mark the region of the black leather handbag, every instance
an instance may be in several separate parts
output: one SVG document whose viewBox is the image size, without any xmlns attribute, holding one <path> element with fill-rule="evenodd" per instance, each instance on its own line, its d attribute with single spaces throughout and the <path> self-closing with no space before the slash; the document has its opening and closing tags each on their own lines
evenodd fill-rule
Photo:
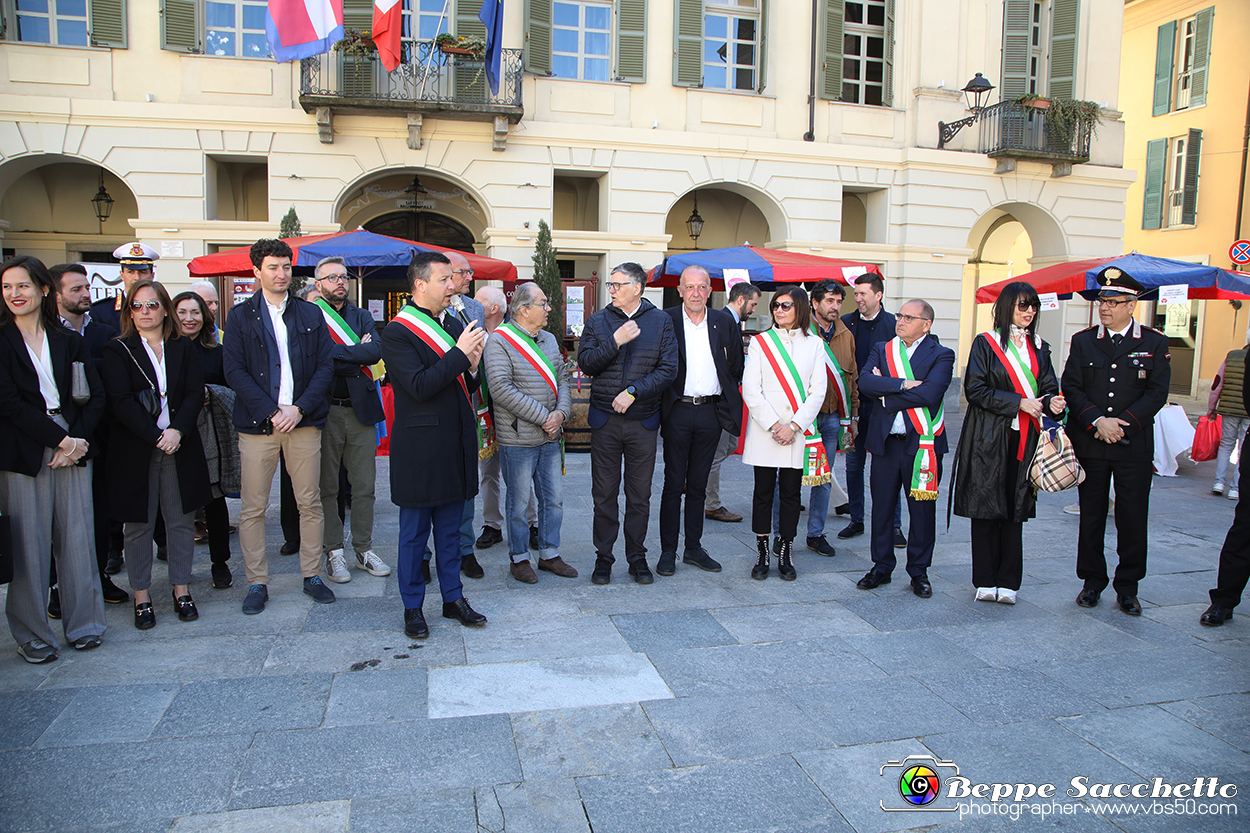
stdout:
<svg viewBox="0 0 1250 833">
<path fill-rule="evenodd" d="M 149 385 L 149 389 L 135 392 L 135 397 L 139 404 L 154 418 L 159 418 L 162 408 L 160 399 L 161 395 L 153 381 L 147 375 L 129 348 L 127 346 L 126 351 Z"/>
</svg>

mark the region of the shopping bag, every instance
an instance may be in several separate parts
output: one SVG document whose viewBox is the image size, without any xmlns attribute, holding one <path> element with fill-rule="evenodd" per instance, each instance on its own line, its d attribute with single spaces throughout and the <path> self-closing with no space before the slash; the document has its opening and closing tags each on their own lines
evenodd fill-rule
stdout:
<svg viewBox="0 0 1250 833">
<path fill-rule="evenodd" d="M 1222 424 L 1222 416 L 1206 414 L 1200 417 L 1195 432 L 1191 453 L 1191 459 L 1195 462 L 1202 462 L 1216 459 L 1221 438 Z"/>
</svg>

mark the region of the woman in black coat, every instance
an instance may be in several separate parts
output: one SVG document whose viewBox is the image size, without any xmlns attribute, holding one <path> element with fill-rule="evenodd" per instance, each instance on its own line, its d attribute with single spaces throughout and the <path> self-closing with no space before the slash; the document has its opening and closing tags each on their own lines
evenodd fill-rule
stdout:
<svg viewBox="0 0 1250 833">
<path fill-rule="evenodd" d="M 57 660 L 57 644 L 45 613 L 51 562 L 55 555 L 58 566 L 64 635 L 79 651 L 97 647 L 105 630 L 103 600 L 94 555 L 91 459 L 95 454 L 94 430 L 104 410 L 103 391 L 85 340 L 59 323 L 54 282 L 42 261 L 23 255 L 0 264 L 0 450 L 0 512 L 10 524 L 14 576 L 6 594 L 6 615 L 20 655 L 31 664 Z M 81 367 L 88 390 L 73 385 L 74 372 Z"/>
<path fill-rule="evenodd" d="M 963 423 L 956 459 L 954 513 L 971 519 L 973 578 L 977 600 L 1015 604 L 1022 577 L 1022 523 L 1035 515 L 1036 494 L 1028 475 L 1040 434 L 1040 421 L 1044 412 L 1057 417 L 1066 409 L 1052 364 L 1049 345 L 1035 334 L 1040 303 L 1036 290 L 1025 282 L 1013 282 L 1003 289 L 994 306 L 994 329 L 975 338 L 965 374 L 965 393 L 969 407 Z"/>
<path fill-rule="evenodd" d="M 133 284 L 121 311 L 122 337 L 106 345 L 103 366 L 109 411 L 115 423 L 107 452 L 111 515 L 125 524 L 126 565 L 135 600 L 135 627 L 148 630 L 156 624 L 150 597 L 153 531 L 159 502 L 167 531 L 168 567 L 175 608 L 181 621 L 197 619 L 199 614 L 188 591 L 194 550 L 194 511 L 211 500 L 207 468 L 196 422 L 204 399 L 203 373 L 190 341 L 178 336 L 173 305 L 165 287 L 148 279 Z M 144 391 L 155 391 L 160 412 L 154 416 L 139 400 Z"/>
</svg>

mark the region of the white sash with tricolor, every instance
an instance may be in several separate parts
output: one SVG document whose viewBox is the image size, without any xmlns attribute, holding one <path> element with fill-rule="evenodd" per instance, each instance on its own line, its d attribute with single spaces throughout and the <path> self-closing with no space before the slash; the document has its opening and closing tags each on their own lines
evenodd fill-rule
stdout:
<svg viewBox="0 0 1250 833">
<path fill-rule="evenodd" d="M 800 404 L 806 400 L 806 388 L 798 371 L 775 329 L 770 329 L 754 337 L 755 341 L 777 378 L 790 404 L 792 413 L 797 413 Z M 805 445 L 802 483 L 806 485 L 817 485 L 831 482 L 832 476 L 827 454 L 819 431 L 814 424 L 803 433 Z"/>
<path fill-rule="evenodd" d="M 994 333 L 982 333 L 984 337 L 1007 371 L 1015 392 L 1022 397 L 1035 399 L 1039 397 L 1039 386 L 1036 378 L 1039 368 L 1037 356 L 1027 336 L 1025 340 L 1027 359 L 1021 353 L 1014 343 L 1008 338 L 1008 349 L 1004 350 Z M 1019 432 L 1019 441 L 1017 451 L 1017 459 L 1023 461 L 1029 433 L 1023 426 Z M 1023 414 L 1026 424 L 1040 432 L 1040 421 L 1030 414 Z"/>
<path fill-rule="evenodd" d="M 440 359 L 455 345 L 455 340 L 428 315 L 416 307 L 410 304 L 404 306 L 394 319 L 410 331 L 435 352 Z M 462 374 L 457 379 L 467 400 L 476 413 L 476 425 L 479 443 L 479 459 L 487 459 L 495 453 L 495 433 L 492 419 L 486 406 L 475 406 Z"/>
<path fill-rule="evenodd" d="M 943 408 L 940 403 L 935 412 L 923 406 L 908 409 L 903 412 L 921 437 L 914 464 L 912 481 L 909 494 L 913 500 L 936 500 L 938 493 L 937 470 L 937 457 L 935 449 L 935 437 L 944 432 Z M 886 344 L 885 354 L 888 369 L 892 377 L 914 381 L 907 348 L 898 336 Z"/>
<path fill-rule="evenodd" d="M 829 344 L 821 335 L 814 322 L 811 326 L 811 333 L 821 340 L 824 348 L 824 360 L 830 388 L 834 390 L 837 401 L 837 410 L 842 427 L 840 434 L 841 441 L 838 447 L 844 447 L 849 444 L 850 404 L 849 388 L 845 371 L 841 367 Z"/>
<path fill-rule="evenodd" d="M 510 322 L 501 325 L 492 333 L 492 337 L 497 335 L 506 343 L 512 346 L 539 374 L 550 388 L 557 404 L 559 399 L 557 375 L 554 367 L 546 355 L 539 350 L 535 339 L 531 337 L 519 327 Z M 564 459 L 565 451 L 564 437 L 562 431 L 559 440 L 560 445 L 562 474 L 566 474 Z"/>
<path fill-rule="evenodd" d="M 314 301 L 321 311 L 332 339 L 338 344 L 348 346 L 353 346 L 361 343 L 359 337 L 332 306 L 321 297 Z M 380 404 L 382 400 L 380 387 L 373 375 L 372 369 L 368 366 L 361 365 L 360 369 L 364 376 L 372 382 Z M 379 443 L 387 435 L 385 419 L 375 426 Z"/>
</svg>

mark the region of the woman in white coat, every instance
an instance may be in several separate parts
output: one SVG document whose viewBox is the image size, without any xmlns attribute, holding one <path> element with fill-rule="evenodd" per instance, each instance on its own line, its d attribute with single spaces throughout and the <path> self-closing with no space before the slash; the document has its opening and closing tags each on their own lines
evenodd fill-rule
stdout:
<svg viewBox="0 0 1250 833">
<path fill-rule="evenodd" d="M 762 580 L 769 574 L 769 542 L 774 492 L 779 489 L 780 513 L 779 520 L 778 571 L 783 580 L 792 580 L 797 576 L 792 561 L 792 542 L 796 534 L 800 509 L 800 494 L 805 475 L 814 482 L 828 475 L 827 461 L 821 473 L 816 472 L 824 451 L 817 452 L 816 419 L 824 401 L 827 383 L 821 340 L 810 332 L 810 309 L 806 293 L 794 286 L 776 291 L 769 306 L 774 327 L 752 338 L 745 365 L 741 394 L 749 412 L 742 461 L 754 467 L 754 487 L 752 527 L 757 536 L 758 558 L 751 577 Z"/>
</svg>

